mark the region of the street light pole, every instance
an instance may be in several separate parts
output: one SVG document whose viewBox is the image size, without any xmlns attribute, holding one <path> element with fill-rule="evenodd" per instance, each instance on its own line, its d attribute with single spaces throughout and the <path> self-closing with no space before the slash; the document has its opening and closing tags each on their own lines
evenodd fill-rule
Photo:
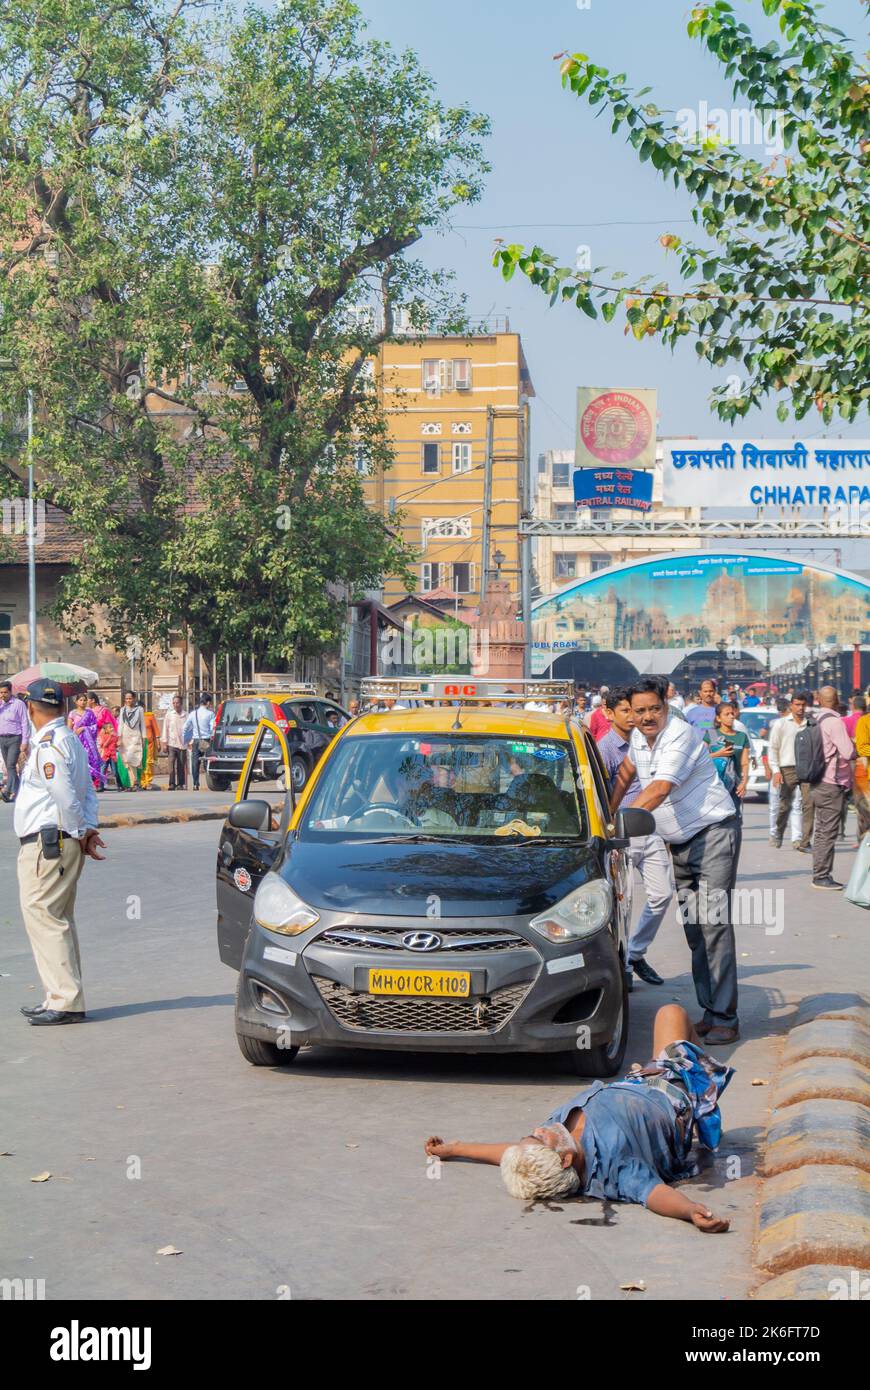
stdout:
<svg viewBox="0 0 870 1390">
<path fill-rule="evenodd" d="M 36 618 L 37 604 L 35 541 L 35 513 L 33 451 L 33 390 L 27 389 L 27 460 L 28 482 L 27 517 L 28 586 L 29 628 L 29 664 L 34 667 L 38 661 L 37 646 L 37 622 Z"/>
</svg>

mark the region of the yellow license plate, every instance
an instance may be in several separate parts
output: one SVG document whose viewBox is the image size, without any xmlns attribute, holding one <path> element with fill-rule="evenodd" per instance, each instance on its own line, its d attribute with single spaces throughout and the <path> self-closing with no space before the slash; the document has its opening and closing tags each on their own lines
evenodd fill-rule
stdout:
<svg viewBox="0 0 870 1390">
<path fill-rule="evenodd" d="M 450 998 L 467 998 L 470 994 L 470 972 L 412 970 L 369 969 L 369 993 L 378 995 L 419 996 Z"/>
</svg>

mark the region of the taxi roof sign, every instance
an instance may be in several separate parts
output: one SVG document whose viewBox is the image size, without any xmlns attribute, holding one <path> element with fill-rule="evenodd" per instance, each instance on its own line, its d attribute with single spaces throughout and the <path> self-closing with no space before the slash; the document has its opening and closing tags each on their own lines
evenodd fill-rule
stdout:
<svg viewBox="0 0 870 1390">
<path fill-rule="evenodd" d="M 483 678 L 479 679 L 463 676 L 450 675 L 436 678 L 396 677 L 368 677 L 361 680 L 361 695 L 369 699 L 389 699 L 412 698 L 423 703 L 445 699 L 462 703 L 472 703 L 495 700 L 513 700 L 517 702 L 567 700 L 573 700 L 573 683 L 569 681 Z"/>
</svg>

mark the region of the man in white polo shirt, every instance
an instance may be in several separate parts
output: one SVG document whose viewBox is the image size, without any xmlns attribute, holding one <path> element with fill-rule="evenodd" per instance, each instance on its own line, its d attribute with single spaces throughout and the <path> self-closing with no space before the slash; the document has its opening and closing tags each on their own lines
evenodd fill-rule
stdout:
<svg viewBox="0 0 870 1390">
<path fill-rule="evenodd" d="M 731 903 L 741 842 L 741 828 L 729 793 L 719 778 L 713 760 L 698 731 L 669 711 L 658 681 L 646 677 L 629 688 L 634 722 L 628 753 L 617 775 L 610 808 L 615 812 L 635 775 L 643 789 L 631 805 L 654 812 L 658 834 L 670 845 L 681 920 L 692 955 L 692 973 L 703 1016 L 694 1027 L 708 1045 L 729 1044 L 738 1039 L 736 948 L 731 916 Z"/>
</svg>

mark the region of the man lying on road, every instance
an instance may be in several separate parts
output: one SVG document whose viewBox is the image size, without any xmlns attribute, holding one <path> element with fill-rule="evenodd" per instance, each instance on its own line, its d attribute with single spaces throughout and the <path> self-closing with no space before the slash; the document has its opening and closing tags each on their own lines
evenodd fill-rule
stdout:
<svg viewBox="0 0 870 1390">
<path fill-rule="evenodd" d="M 428 1138 L 425 1153 L 441 1159 L 465 1159 L 499 1165 L 509 1194 L 525 1201 L 585 1195 L 594 1198 L 639 1203 L 657 1214 L 691 1222 L 703 1233 L 727 1232 L 729 1223 L 674 1189 L 672 1183 L 697 1175 L 698 1167 L 690 1155 L 694 1131 L 705 1148 L 716 1149 L 722 1132 L 718 1100 L 734 1071 L 700 1049 L 686 1011 L 676 1004 L 659 1009 L 654 1022 L 653 1043 L 654 1060 L 622 1081 L 606 1084 L 600 1081 L 570 1099 L 531 1134 L 514 1143 L 483 1144 Z"/>
</svg>

